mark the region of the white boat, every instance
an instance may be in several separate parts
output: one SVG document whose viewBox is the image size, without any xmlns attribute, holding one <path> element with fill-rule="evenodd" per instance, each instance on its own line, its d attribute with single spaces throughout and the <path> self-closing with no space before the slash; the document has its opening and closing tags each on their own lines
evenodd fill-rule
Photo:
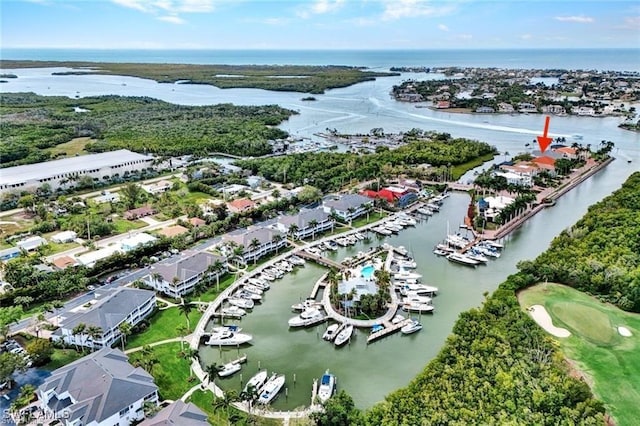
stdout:
<svg viewBox="0 0 640 426">
<path fill-rule="evenodd" d="M 400 291 L 402 295 L 407 295 L 413 293 L 419 295 L 425 295 L 430 296 L 435 294 L 438 292 L 438 288 L 436 287 L 423 284 L 411 283 L 412 284 L 407 283 L 400 287 Z"/>
<path fill-rule="evenodd" d="M 391 231 L 396 233 L 403 229 L 403 228 L 395 223 L 389 222 L 387 222 L 382 225 L 382 226 L 387 229 Z"/>
<path fill-rule="evenodd" d="M 303 302 L 297 303 L 298 304 L 293 304 L 291 307 L 293 311 L 304 311 L 311 308 L 317 307 L 320 303 L 315 301 L 315 299 L 307 299 Z"/>
<path fill-rule="evenodd" d="M 427 208 L 422 207 L 415 210 L 419 213 L 426 216 L 431 216 L 435 213 L 433 211 Z"/>
<path fill-rule="evenodd" d="M 397 324 L 405 320 L 405 318 L 404 316 L 400 314 L 396 314 L 391 321 L 392 324 Z"/>
<path fill-rule="evenodd" d="M 572 134 L 571 137 L 572 139 L 577 140 L 581 140 L 583 139 L 583 135 L 579 134 Z"/>
<path fill-rule="evenodd" d="M 427 208 L 435 212 L 438 212 L 440 208 L 438 204 L 434 203 L 429 203 L 428 205 L 427 203 Z"/>
<path fill-rule="evenodd" d="M 241 363 L 246 361 L 246 356 L 235 360 L 223 365 L 223 366 L 218 372 L 219 377 L 227 377 L 232 375 L 241 370 Z"/>
<path fill-rule="evenodd" d="M 219 346 L 239 345 L 250 342 L 252 340 L 252 336 L 244 333 L 240 333 L 241 329 L 235 326 L 220 326 L 218 327 L 214 327 L 209 335 L 209 339 L 205 343 L 206 345 Z"/>
<path fill-rule="evenodd" d="M 249 380 L 242 391 L 247 392 L 251 387 L 257 392 L 259 392 L 266 382 L 268 378 L 267 370 L 261 370 L 249 379 Z"/>
<path fill-rule="evenodd" d="M 414 304 L 408 303 L 402 305 L 402 309 L 408 312 L 428 313 L 433 312 L 435 308 L 433 305 L 429 304 Z"/>
<path fill-rule="evenodd" d="M 267 404 L 271 402 L 277 395 L 284 385 L 285 381 L 285 375 L 280 375 L 276 376 L 274 375 L 267 381 L 262 390 L 258 398 L 258 402 L 262 404 Z"/>
<path fill-rule="evenodd" d="M 485 240 L 481 243 L 484 245 L 498 249 L 500 249 L 504 248 L 504 245 L 501 243 L 491 240 Z"/>
<path fill-rule="evenodd" d="M 383 235 L 387 236 L 392 234 L 393 233 L 389 230 L 381 226 L 380 227 L 372 228 L 373 231 L 382 235 Z"/>
<path fill-rule="evenodd" d="M 234 295 L 238 298 L 250 300 L 254 301 L 260 301 L 262 298 L 262 296 L 254 293 L 249 292 L 245 290 L 241 290 Z"/>
<path fill-rule="evenodd" d="M 400 270 L 399 272 L 393 274 L 393 278 L 395 279 L 402 280 L 406 280 L 411 279 L 418 280 L 422 278 L 421 274 L 404 270 Z"/>
<path fill-rule="evenodd" d="M 329 370 L 326 371 L 321 378 L 317 396 L 319 400 L 323 403 L 327 401 L 334 393 L 336 384 L 336 380 L 335 376 L 329 373 Z"/>
<path fill-rule="evenodd" d="M 415 226 L 417 223 L 417 221 L 412 217 L 406 214 L 401 214 L 398 214 L 398 219 L 402 220 L 405 224 L 411 226 Z"/>
<path fill-rule="evenodd" d="M 323 337 L 324 340 L 331 341 L 336 337 L 338 329 L 340 328 L 340 324 L 336 323 L 329 325 L 326 330 L 322 337 Z"/>
<path fill-rule="evenodd" d="M 446 256 L 451 253 L 449 252 L 451 251 L 447 251 L 437 248 L 435 249 L 434 249 L 433 253 L 439 256 Z"/>
<path fill-rule="evenodd" d="M 237 297 L 232 297 L 227 299 L 228 303 L 234 306 L 245 309 L 252 309 L 255 305 L 253 301 L 249 299 L 245 299 Z"/>
<path fill-rule="evenodd" d="M 397 253 L 402 256 L 407 257 L 409 256 L 409 251 L 403 246 L 396 246 L 398 247 L 393 247 L 393 250 Z"/>
<path fill-rule="evenodd" d="M 261 278 L 266 280 L 269 281 L 273 281 L 277 278 L 275 276 L 270 273 L 266 271 L 263 271 L 260 276 Z"/>
<path fill-rule="evenodd" d="M 340 346 L 344 344 L 349 341 L 352 335 L 354 330 L 354 326 L 352 325 L 347 325 L 339 332 L 334 341 L 335 346 Z"/>
<path fill-rule="evenodd" d="M 408 260 L 396 259 L 395 262 L 400 268 L 413 269 L 414 269 L 418 266 L 416 262 L 412 260 Z"/>
<path fill-rule="evenodd" d="M 283 260 L 283 261 L 277 263 L 275 266 L 282 271 L 289 272 L 293 271 L 293 267 L 290 263 Z"/>
<path fill-rule="evenodd" d="M 251 278 L 247 281 L 256 287 L 264 291 L 270 289 L 270 285 L 264 280 L 256 278 Z"/>
<path fill-rule="evenodd" d="M 436 245 L 436 249 L 439 250 L 449 253 L 451 253 L 455 251 L 455 250 L 450 247 L 449 245 L 440 243 Z"/>
<path fill-rule="evenodd" d="M 422 329 L 422 325 L 419 321 L 414 320 L 413 321 L 409 323 L 401 328 L 401 332 L 404 334 L 410 334 L 418 331 Z"/>
<path fill-rule="evenodd" d="M 299 315 L 290 319 L 287 324 L 291 327 L 303 327 L 313 325 L 323 321 L 327 318 L 318 308 L 313 307 L 305 310 Z"/>
<path fill-rule="evenodd" d="M 453 262 L 469 266 L 475 266 L 479 264 L 480 262 L 476 260 L 472 259 L 465 255 L 457 252 L 455 252 L 448 255 L 447 259 Z"/>
<path fill-rule="evenodd" d="M 289 261 L 293 264 L 299 266 L 301 266 L 305 264 L 306 262 L 304 259 L 296 255 L 293 255 L 289 257 Z"/>
<path fill-rule="evenodd" d="M 240 317 L 246 315 L 247 311 L 237 306 L 231 306 L 222 309 L 221 312 L 224 315 L 232 317 Z"/>
<path fill-rule="evenodd" d="M 432 302 L 432 298 L 427 296 L 422 296 L 415 294 L 409 294 L 403 298 L 403 303 L 406 304 L 431 304 Z"/>
<path fill-rule="evenodd" d="M 258 294 L 256 295 L 261 295 L 263 294 L 263 290 L 254 285 L 250 284 L 245 284 L 243 287 L 243 289 L 251 293 Z"/>
<path fill-rule="evenodd" d="M 481 263 L 486 263 L 490 260 L 488 258 L 478 251 L 476 251 L 472 249 L 466 252 L 465 253 L 466 256 Z"/>
<path fill-rule="evenodd" d="M 357 232 L 353 234 L 356 238 L 360 240 L 364 240 L 366 237 L 365 235 L 359 232 Z"/>
</svg>

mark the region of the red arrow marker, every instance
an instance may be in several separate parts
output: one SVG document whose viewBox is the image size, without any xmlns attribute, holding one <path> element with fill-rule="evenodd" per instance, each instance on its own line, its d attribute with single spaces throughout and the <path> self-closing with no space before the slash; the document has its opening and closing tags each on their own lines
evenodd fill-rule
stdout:
<svg viewBox="0 0 640 426">
<path fill-rule="evenodd" d="M 544 152 L 549 146 L 553 140 L 553 139 L 547 136 L 550 120 L 550 116 L 546 116 L 543 136 L 537 136 L 537 140 L 539 144 L 541 152 L 544 153 Z"/>
</svg>

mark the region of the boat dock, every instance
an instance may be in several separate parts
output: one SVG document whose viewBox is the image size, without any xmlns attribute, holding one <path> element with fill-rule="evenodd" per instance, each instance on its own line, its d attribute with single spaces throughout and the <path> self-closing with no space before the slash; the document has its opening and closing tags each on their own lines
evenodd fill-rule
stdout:
<svg viewBox="0 0 640 426">
<path fill-rule="evenodd" d="M 345 266 L 339 263 L 325 257 L 318 255 L 311 254 L 304 250 L 297 251 L 295 254 L 303 258 L 313 261 L 319 265 L 340 270 L 345 269 Z"/>
<path fill-rule="evenodd" d="M 409 318 L 395 324 L 393 324 L 388 320 L 382 323 L 384 327 L 383 329 L 369 335 L 367 339 L 367 344 L 379 339 L 388 335 L 396 332 L 406 325 L 410 324 L 413 320 Z"/>
<path fill-rule="evenodd" d="M 315 300 L 320 289 L 326 287 L 326 281 L 327 274 L 324 274 L 315 284 L 310 294 L 309 299 L 313 299 Z"/>
<path fill-rule="evenodd" d="M 242 364 L 247 362 L 247 356 L 245 353 L 244 355 L 240 357 L 235 360 L 228 362 L 231 364 Z"/>
</svg>

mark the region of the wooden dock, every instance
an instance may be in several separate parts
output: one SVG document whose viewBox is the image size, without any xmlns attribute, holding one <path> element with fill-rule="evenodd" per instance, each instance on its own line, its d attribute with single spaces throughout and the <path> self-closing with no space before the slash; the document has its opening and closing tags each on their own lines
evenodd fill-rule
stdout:
<svg viewBox="0 0 640 426">
<path fill-rule="evenodd" d="M 313 261 L 318 264 L 327 267 L 336 269 L 341 270 L 345 269 L 345 266 L 339 263 L 325 257 L 318 255 L 311 254 L 304 250 L 299 250 L 296 254 L 300 257 Z"/>
<path fill-rule="evenodd" d="M 406 325 L 410 324 L 413 320 L 409 318 L 404 320 L 393 325 L 390 321 L 385 321 L 381 324 L 385 327 L 381 330 L 370 334 L 367 339 L 367 344 L 379 339 L 388 335 L 396 332 Z"/>
<path fill-rule="evenodd" d="M 324 274 L 315 284 L 310 294 L 309 299 L 313 299 L 315 300 L 320 289 L 326 287 L 326 281 L 325 281 L 327 274 Z"/>
</svg>

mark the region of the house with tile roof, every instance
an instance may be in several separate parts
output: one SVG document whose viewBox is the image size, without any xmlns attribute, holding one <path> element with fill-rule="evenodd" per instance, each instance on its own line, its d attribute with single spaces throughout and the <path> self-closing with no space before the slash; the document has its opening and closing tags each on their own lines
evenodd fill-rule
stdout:
<svg viewBox="0 0 640 426">
<path fill-rule="evenodd" d="M 227 203 L 228 208 L 230 212 L 235 213 L 242 213 L 251 210 L 255 208 L 256 204 L 255 202 L 249 199 L 245 198 L 240 198 L 242 199 L 237 199 Z"/>
<path fill-rule="evenodd" d="M 124 426 L 144 419 L 144 403 L 158 405 L 158 389 L 151 375 L 141 368 L 129 364 L 127 355 L 117 349 L 103 348 L 54 371 L 37 389 L 38 398 L 47 418 L 56 418 L 61 423 L 68 426 Z"/>
<path fill-rule="evenodd" d="M 56 341 L 61 341 L 67 344 L 89 347 L 93 349 L 98 348 L 109 347 L 121 338 L 121 333 L 118 327 L 122 322 L 128 322 L 131 326 L 135 326 L 151 314 L 156 306 L 156 294 L 152 291 L 127 287 L 120 287 L 109 289 L 99 289 L 95 291 L 95 299 L 60 316 L 58 322 L 59 328 L 51 334 L 51 340 Z M 98 328 L 100 332 L 93 336 L 88 332 L 90 327 Z M 74 334 L 76 327 L 84 325 L 84 332 Z"/>
<path fill-rule="evenodd" d="M 183 296 L 193 291 L 196 285 L 206 278 L 213 280 L 218 279 L 228 271 L 226 259 L 206 252 L 197 252 L 188 250 L 183 252 L 177 257 L 172 257 L 161 261 L 154 264 L 150 267 L 149 274 L 142 278 L 143 282 L 153 288 L 171 297 L 178 298 Z M 221 269 L 215 270 L 209 267 L 214 266 L 218 261 Z"/>
</svg>

